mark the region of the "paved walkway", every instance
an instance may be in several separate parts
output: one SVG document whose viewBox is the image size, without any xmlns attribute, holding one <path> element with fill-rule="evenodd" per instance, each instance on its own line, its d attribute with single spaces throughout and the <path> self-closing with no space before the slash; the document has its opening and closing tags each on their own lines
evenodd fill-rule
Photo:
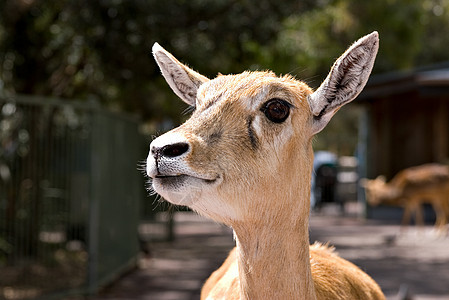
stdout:
<svg viewBox="0 0 449 300">
<path fill-rule="evenodd" d="M 145 300 L 196 300 L 200 298 L 200 290 L 204 282 L 211 273 L 220 266 L 234 245 L 231 229 L 205 219 L 193 213 L 177 212 L 175 216 L 175 242 L 157 242 L 149 244 L 150 253 L 149 257 L 142 257 L 137 270 L 124 277 L 115 284 L 101 293 L 95 300 L 122 300 L 126 299 Z M 152 232 L 160 235 L 161 228 L 154 227 Z"/>
<path fill-rule="evenodd" d="M 348 217 L 340 217 L 333 213 L 324 213 L 311 217 L 311 240 L 328 241 L 337 248 L 337 252 L 343 257 L 357 264 L 377 281 L 389 299 L 394 300 L 400 288 L 407 289 L 413 294 L 415 300 L 449 299 L 449 237 L 440 236 L 428 226 L 420 230 L 412 227 L 402 233 L 398 226 L 372 221 L 365 221 Z M 142 257 L 138 269 L 127 275 L 110 287 L 104 290 L 95 300 L 151 299 L 156 300 L 188 300 L 199 299 L 200 289 L 204 281 L 223 261 L 234 244 L 231 231 L 227 228 L 204 219 L 192 213 L 176 213 L 176 240 L 170 243 L 166 242 L 150 243 L 151 257 Z"/>
<path fill-rule="evenodd" d="M 402 231 L 398 225 L 388 225 L 373 221 L 364 221 L 356 219 L 320 216 L 314 216 L 311 220 L 311 239 L 330 242 L 341 256 L 353 262 L 367 272 L 381 287 L 388 299 L 397 299 L 397 295 L 400 288 L 409 290 L 414 299 L 421 300 L 449 300 L 449 236 L 443 236 L 430 226 L 418 229 L 414 226 Z"/>
</svg>

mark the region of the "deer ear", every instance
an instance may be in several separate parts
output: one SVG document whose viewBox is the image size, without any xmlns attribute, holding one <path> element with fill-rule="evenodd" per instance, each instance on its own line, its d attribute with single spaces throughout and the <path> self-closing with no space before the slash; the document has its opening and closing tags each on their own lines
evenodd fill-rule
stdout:
<svg viewBox="0 0 449 300">
<path fill-rule="evenodd" d="M 380 175 L 375 179 L 384 183 L 386 183 L 386 176 L 382 175 Z"/>
<path fill-rule="evenodd" d="M 202 75 L 194 71 L 181 63 L 172 55 L 163 48 L 157 43 L 155 43 L 152 48 L 153 55 L 164 77 L 171 88 L 177 96 L 178 96 L 185 102 L 191 106 L 196 107 L 196 101 L 197 91 L 200 85 L 210 80 Z"/>
<path fill-rule="evenodd" d="M 341 57 L 337 59 L 327 77 L 316 91 L 307 98 L 313 115 L 312 133 L 315 134 L 321 131 L 327 124 L 340 107 L 356 98 L 356 97 L 363 89 L 368 79 L 372 69 L 378 49 L 379 43 L 378 33 L 374 32 L 363 37 L 354 43 Z"/>
</svg>

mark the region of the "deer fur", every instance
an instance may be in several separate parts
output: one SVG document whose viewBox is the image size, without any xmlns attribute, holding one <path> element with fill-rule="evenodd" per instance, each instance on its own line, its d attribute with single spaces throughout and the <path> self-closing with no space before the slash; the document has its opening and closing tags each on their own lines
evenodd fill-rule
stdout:
<svg viewBox="0 0 449 300">
<path fill-rule="evenodd" d="M 449 215 L 449 167 L 445 165 L 433 164 L 427 164 L 419 166 L 413 167 L 402 170 L 387 183 L 384 176 L 380 176 L 373 180 L 362 180 L 361 185 L 365 188 L 367 200 L 370 205 L 375 206 L 382 204 L 404 207 L 404 211 L 401 224 L 404 226 L 409 224 L 411 219 L 412 214 L 415 214 L 415 223 L 422 226 L 424 223 L 422 206 L 425 202 L 431 204 L 436 214 L 436 219 L 435 226 L 440 229 L 447 223 Z"/>
<path fill-rule="evenodd" d="M 339 257 L 331 248 L 317 244 L 309 246 L 309 231 L 310 192 L 313 158 L 312 137 L 325 127 L 334 113 L 343 105 L 351 101 L 360 93 L 369 77 L 378 49 L 378 33 L 374 32 L 357 41 L 336 61 L 328 76 L 315 92 L 304 83 L 288 75 L 280 77 L 271 72 L 245 72 L 234 75 L 220 75 L 211 81 L 187 67 L 156 43 L 153 47 L 154 57 L 169 85 L 182 100 L 194 108 L 193 114 L 185 123 L 152 141 L 146 169 L 154 190 L 172 204 L 185 205 L 203 215 L 233 228 L 236 246 L 222 266 L 208 279 L 202 291 L 201 299 L 385 299 L 379 286 L 367 275 L 355 266 Z"/>
</svg>

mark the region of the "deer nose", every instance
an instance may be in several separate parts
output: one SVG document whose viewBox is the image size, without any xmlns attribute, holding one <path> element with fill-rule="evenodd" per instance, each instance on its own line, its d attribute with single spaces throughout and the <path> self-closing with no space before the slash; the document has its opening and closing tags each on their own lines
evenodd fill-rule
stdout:
<svg viewBox="0 0 449 300">
<path fill-rule="evenodd" d="M 158 158 L 163 157 L 170 158 L 174 158 L 182 155 L 185 153 L 189 150 L 189 144 L 182 142 L 178 143 L 167 145 L 160 147 L 152 147 L 151 152 L 152 153 L 154 157 Z"/>
</svg>

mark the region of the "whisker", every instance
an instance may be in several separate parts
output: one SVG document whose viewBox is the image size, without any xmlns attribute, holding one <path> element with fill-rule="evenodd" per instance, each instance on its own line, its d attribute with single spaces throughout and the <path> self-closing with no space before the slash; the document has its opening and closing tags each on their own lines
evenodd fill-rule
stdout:
<svg viewBox="0 0 449 300">
<path fill-rule="evenodd" d="M 146 164 L 147 166 L 146 158 L 145 160 L 141 160 L 137 162 L 137 170 L 141 172 L 145 177 L 149 177 L 148 176 L 146 173 Z"/>
<path fill-rule="evenodd" d="M 156 131 L 156 134 L 150 136 L 152 137 L 150 137 L 152 141 L 156 139 L 156 138 L 162 134 L 160 131 Z"/>
<path fill-rule="evenodd" d="M 182 111 L 182 115 L 187 115 L 192 113 L 195 109 L 195 107 L 193 106 L 188 106 L 187 108 Z"/>
</svg>

